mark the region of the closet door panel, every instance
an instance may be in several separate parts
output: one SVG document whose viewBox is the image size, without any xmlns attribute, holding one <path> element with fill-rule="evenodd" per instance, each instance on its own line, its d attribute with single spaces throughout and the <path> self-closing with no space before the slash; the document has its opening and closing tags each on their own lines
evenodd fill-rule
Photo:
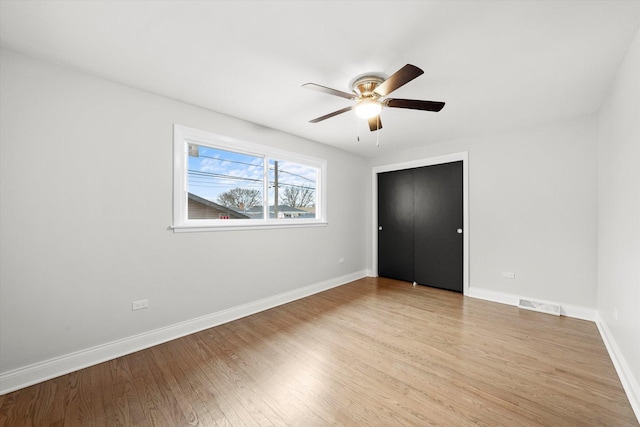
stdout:
<svg viewBox="0 0 640 427">
<path fill-rule="evenodd" d="M 410 169 L 378 174 L 378 276 L 387 277 L 405 281 L 413 281 L 414 269 L 414 170 Z"/>
<path fill-rule="evenodd" d="M 414 228 L 415 232 L 414 267 L 414 281 L 421 284 L 461 292 L 463 291 L 463 202 L 462 161 L 418 168 L 414 170 Z"/>
</svg>

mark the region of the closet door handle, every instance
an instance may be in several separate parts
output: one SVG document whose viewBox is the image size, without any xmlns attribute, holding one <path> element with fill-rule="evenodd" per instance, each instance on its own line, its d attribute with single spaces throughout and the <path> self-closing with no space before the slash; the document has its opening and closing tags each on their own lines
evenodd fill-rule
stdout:
<svg viewBox="0 0 640 427">
<path fill-rule="evenodd" d="M 462 234 L 463 230 L 460 228 L 458 228 L 457 231 L 458 234 Z"/>
</svg>

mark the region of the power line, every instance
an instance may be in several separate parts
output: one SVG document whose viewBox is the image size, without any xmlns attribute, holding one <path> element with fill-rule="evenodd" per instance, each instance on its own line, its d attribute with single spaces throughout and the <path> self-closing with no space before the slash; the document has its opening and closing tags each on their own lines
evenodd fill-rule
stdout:
<svg viewBox="0 0 640 427">
<path fill-rule="evenodd" d="M 202 180 L 206 180 L 209 178 L 225 180 L 238 181 L 244 181 L 262 183 L 264 179 L 243 177 L 221 174 L 210 172 L 199 171 L 193 170 L 188 170 L 189 175 L 191 178 L 188 182 L 202 182 Z M 286 183 L 280 181 L 278 186 L 285 186 L 298 188 L 305 189 L 310 189 L 315 190 L 315 187 Z M 267 181 L 270 185 L 274 183 L 274 181 Z"/>
<path fill-rule="evenodd" d="M 203 155 L 199 155 L 198 158 L 206 158 L 222 162 L 232 163 L 244 165 L 257 168 L 258 167 L 263 168 L 263 161 L 259 164 L 250 163 L 241 161 L 221 158 L 211 156 Z M 295 173 L 290 172 L 285 170 L 279 169 L 279 173 L 283 173 L 298 177 L 311 182 L 315 182 L 315 180 L 309 178 Z M 272 172 L 275 168 L 269 168 Z M 255 157 L 258 158 L 260 157 Z"/>
<path fill-rule="evenodd" d="M 279 168 L 278 172 L 281 173 L 285 173 L 291 175 L 296 176 L 300 178 L 304 179 L 308 181 L 316 183 L 315 182 L 315 180 L 313 180 L 304 176 L 286 171 Z M 270 168 L 270 170 L 275 170 L 272 168 Z"/>
<path fill-rule="evenodd" d="M 207 158 L 218 161 L 225 162 L 241 164 L 246 165 L 253 167 L 258 167 L 263 168 L 263 162 L 259 163 L 261 164 L 256 164 L 227 159 L 203 155 L 199 155 L 198 158 Z M 259 159 L 261 158 L 257 157 L 255 157 Z"/>
<path fill-rule="evenodd" d="M 233 180 L 243 181 L 262 182 L 264 179 L 242 177 L 231 175 L 227 175 L 210 172 L 197 171 L 193 170 L 188 170 L 189 174 L 194 176 L 201 177 L 206 177 L 226 179 Z"/>
</svg>

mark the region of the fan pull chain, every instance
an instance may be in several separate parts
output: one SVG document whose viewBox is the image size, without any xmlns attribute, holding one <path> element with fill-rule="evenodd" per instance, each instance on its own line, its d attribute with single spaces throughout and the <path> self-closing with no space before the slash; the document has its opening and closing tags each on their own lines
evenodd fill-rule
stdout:
<svg viewBox="0 0 640 427">
<path fill-rule="evenodd" d="M 357 140 L 359 143 L 360 139 L 360 120 L 357 115 L 356 117 L 357 127 Z"/>
<path fill-rule="evenodd" d="M 376 132 L 376 145 L 378 149 L 379 147 L 379 142 L 380 124 L 380 115 L 378 115 L 377 118 L 377 128 L 378 128 Z"/>
</svg>

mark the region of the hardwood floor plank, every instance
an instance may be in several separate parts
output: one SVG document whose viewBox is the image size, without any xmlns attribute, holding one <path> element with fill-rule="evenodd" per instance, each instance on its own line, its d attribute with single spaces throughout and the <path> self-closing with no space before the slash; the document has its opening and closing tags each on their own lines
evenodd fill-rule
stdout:
<svg viewBox="0 0 640 427">
<path fill-rule="evenodd" d="M 8 394 L 0 397 L 0 426 L 80 425 L 85 426 L 234 426 L 280 425 L 295 426 L 379 426 L 383 425 L 442 426 L 639 426 L 594 323 L 522 310 L 514 307 L 465 297 L 455 293 L 382 278 L 367 278 L 315 295 Z"/>
<path fill-rule="evenodd" d="M 122 426 L 134 424 L 130 417 L 130 410 L 127 390 L 126 389 L 126 380 L 124 379 L 122 369 L 123 359 L 119 358 L 114 360 L 97 365 L 95 370 L 99 372 L 100 376 L 100 383 L 102 384 L 103 392 L 105 422 L 114 426 Z"/>
<path fill-rule="evenodd" d="M 90 426 L 99 425 L 102 418 L 102 413 L 93 413 L 93 401 L 101 392 L 101 385 L 98 383 L 92 385 L 91 378 L 96 369 L 85 369 L 69 374 L 69 390 L 66 401 L 65 424 L 70 425 L 77 425 Z"/>
<path fill-rule="evenodd" d="M 149 364 L 148 350 L 137 352 L 127 356 L 126 358 L 131 370 L 134 374 L 132 378 L 133 388 L 135 396 L 140 400 L 141 406 L 144 416 L 143 424 L 152 425 L 173 425 L 173 421 L 171 415 L 165 407 L 164 395 L 165 389 L 165 385 L 156 383 L 156 382 Z"/>
<path fill-rule="evenodd" d="M 317 340 L 304 340 L 308 335 L 308 330 L 298 334 L 293 334 L 292 343 L 301 347 L 294 351 L 304 354 L 305 357 L 301 360 L 301 370 L 296 377 L 307 379 L 307 383 L 315 389 L 323 392 L 319 402 L 328 408 L 339 409 L 342 417 L 346 417 L 350 421 L 345 424 L 360 425 L 367 423 L 367 407 L 376 404 L 371 395 L 371 383 L 369 378 L 351 370 L 347 372 L 341 369 L 337 361 L 338 347 L 334 345 L 326 345 L 322 348 L 318 347 Z M 379 413 L 378 421 L 382 422 L 397 423 L 396 414 Z M 288 322 L 289 318 L 280 311 L 273 322 Z M 352 393 L 355 381 L 362 393 Z M 334 399 L 334 396 L 341 396 L 348 395 L 350 400 Z M 333 381 L 328 384 L 323 383 L 327 377 Z M 356 363 L 350 359 L 346 363 Z"/>
<path fill-rule="evenodd" d="M 258 393 L 265 400 L 265 404 L 273 411 L 276 418 L 288 425 L 293 425 L 301 420 L 312 420 L 308 416 L 309 410 L 296 394 L 294 389 L 283 390 L 284 386 L 288 384 L 287 377 L 279 371 L 278 367 L 287 367 L 288 363 L 278 363 L 277 359 L 282 360 L 282 354 L 272 354 L 268 359 L 269 363 L 265 363 L 266 344 L 258 347 L 256 338 L 243 332 L 243 321 L 232 326 L 219 329 L 226 342 L 230 351 L 237 356 L 240 369 L 249 377 L 254 384 L 253 391 Z M 255 354 L 261 356 L 256 358 Z M 281 410 L 286 407 L 286 411 Z"/>
<path fill-rule="evenodd" d="M 194 361 L 189 353 L 180 351 L 186 348 L 180 341 L 172 341 L 164 347 L 165 352 L 158 352 L 158 357 L 164 358 L 164 365 L 171 375 L 175 380 L 174 387 L 178 387 L 183 398 L 189 405 L 189 409 L 192 415 L 187 415 L 187 422 L 191 425 L 217 426 L 216 417 L 220 419 L 224 418 L 220 412 L 215 402 L 204 402 L 199 391 L 201 384 L 197 379 L 197 373 L 191 367 L 203 362 L 201 361 Z"/>
<path fill-rule="evenodd" d="M 322 408 L 324 400 L 323 391 L 316 385 L 320 379 L 319 374 L 309 367 L 308 360 L 304 353 L 300 354 L 291 346 L 292 338 L 286 338 L 281 332 L 277 335 L 255 334 L 255 330 L 265 330 L 260 327 L 268 321 L 262 317 L 254 319 L 259 322 L 254 326 L 251 317 L 233 326 L 235 333 L 245 338 L 245 342 L 250 342 L 257 347 L 260 357 L 263 353 L 266 357 L 254 358 L 255 362 L 247 367 L 255 367 L 260 371 L 256 375 L 264 393 L 272 395 L 276 405 L 285 406 L 293 410 L 291 416 L 294 425 L 327 425 L 337 418 L 346 422 L 349 418 L 339 414 L 335 416 L 327 416 L 326 411 Z M 259 359 L 270 361 L 266 365 Z"/>
<path fill-rule="evenodd" d="M 219 404 L 222 412 L 231 425 L 259 425 L 255 417 L 262 418 L 261 414 L 257 413 L 248 395 L 250 391 L 251 383 L 244 383 L 238 378 L 237 369 L 233 364 L 229 356 L 219 345 L 219 332 L 214 328 L 194 335 L 197 348 L 203 359 L 202 365 L 208 385 L 207 389 L 210 398 L 215 399 Z M 263 423 L 267 424 L 263 418 Z"/>
<path fill-rule="evenodd" d="M 34 425 L 34 421 L 37 403 L 37 398 L 38 387 L 32 386 L 8 394 L 4 396 L 3 404 L 0 410 L 0 420 L 3 421 L 2 426 L 19 426 L 30 427 Z"/>
<path fill-rule="evenodd" d="M 63 403 L 65 394 L 64 388 L 68 386 L 68 382 L 63 378 L 56 378 L 43 384 L 43 387 L 38 388 L 35 399 L 40 403 L 34 407 L 33 422 L 34 425 L 63 425 L 64 421 L 64 411 L 65 407 Z"/>
<path fill-rule="evenodd" d="M 396 349 L 386 345 L 392 340 L 387 338 L 378 341 L 377 349 L 370 345 L 373 337 L 366 337 L 362 338 L 355 336 L 348 338 L 348 346 L 345 350 L 353 350 L 361 362 L 369 362 L 362 367 L 361 364 L 351 365 L 350 369 L 358 369 L 365 375 L 385 378 L 384 386 L 389 387 L 397 380 L 396 387 L 401 388 L 409 387 L 414 391 L 419 391 L 418 395 L 422 403 L 427 397 L 435 405 L 440 405 L 444 402 L 451 402 L 464 397 L 465 390 L 451 390 L 450 377 L 439 378 L 436 372 L 428 377 L 429 387 L 425 388 L 423 383 L 411 381 L 415 378 L 416 371 L 421 369 L 421 363 L 410 365 L 405 358 L 406 354 L 397 354 Z M 453 422 L 453 416 L 458 410 L 455 404 L 440 408 L 436 406 L 432 408 L 442 410 L 445 418 Z M 371 324 L 361 326 L 366 330 L 375 330 L 377 334 L 384 333 L 384 326 L 378 325 L 373 329 Z M 390 364 L 400 363 L 404 364 L 391 375 L 387 374 Z M 340 336 L 336 333 L 329 332 L 329 336 L 322 338 L 328 340 L 333 336 Z M 468 395 L 466 399 L 473 403 L 475 395 Z M 504 422 L 508 419 L 503 412 L 499 418 Z M 419 373 L 421 378 L 430 372 L 424 371 Z M 451 391 L 451 400 L 443 399 Z M 358 340 L 363 344 L 362 348 L 358 348 Z M 330 329 L 328 325 L 323 325 L 322 329 Z M 315 333 L 321 335 L 325 332 L 320 330 Z M 378 365 L 385 368 L 382 370 L 377 370 Z M 461 419 L 454 424 L 462 424 Z M 513 424 L 519 421 L 513 418 Z M 365 357 L 374 354 L 374 357 Z M 372 372 L 373 368 L 377 371 Z"/>
</svg>

